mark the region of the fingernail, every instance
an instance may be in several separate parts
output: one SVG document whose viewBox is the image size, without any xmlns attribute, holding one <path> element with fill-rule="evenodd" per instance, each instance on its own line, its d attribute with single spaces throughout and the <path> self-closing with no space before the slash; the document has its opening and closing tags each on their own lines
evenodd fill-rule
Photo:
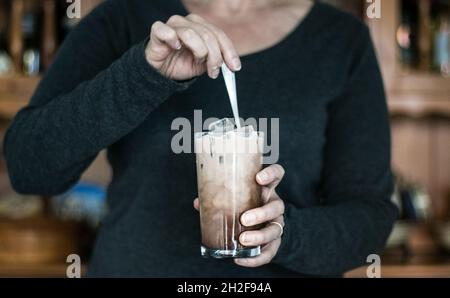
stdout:
<svg viewBox="0 0 450 298">
<path fill-rule="evenodd" d="M 217 68 L 216 68 L 212 71 L 211 75 L 213 79 L 217 79 L 220 73 L 220 70 Z"/>
<path fill-rule="evenodd" d="M 175 45 L 176 49 L 179 50 L 180 50 L 182 46 L 180 42 L 178 40 Z"/>
<path fill-rule="evenodd" d="M 233 58 L 232 63 L 235 71 L 240 71 L 242 68 L 242 66 L 239 58 Z"/>
<path fill-rule="evenodd" d="M 245 243 L 251 243 L 255 240 L 254 239 L 253 235 L 246 233 L 245 232 L 242 236 L 242 241 Z"/>
<path fill-rule="evenodd" d="M 254 215 L 251 213 L 245 213 L 242 217 L 243 224 L 247 226 L 248 226 L 252 225 L 255 221 L 256 219 L 255 215 Z"/>
<path fill-rule="evenodd" d="M 259 172 L 257 175 L 258 180 L 262 181 L 260 182 L 265 182 L 268 178 L 268 176 L 266 172 L 262 171 L 263 172 Z"/>
</svg>

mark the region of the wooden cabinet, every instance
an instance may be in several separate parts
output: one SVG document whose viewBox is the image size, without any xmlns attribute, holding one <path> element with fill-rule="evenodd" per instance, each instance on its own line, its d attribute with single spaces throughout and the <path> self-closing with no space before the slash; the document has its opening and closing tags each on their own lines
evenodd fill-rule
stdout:
<svg viewBox="0 0 450 298">
<path fill-rule="evenodd" d="M 5 76 L 0 76 L 0 118 L 8 119 L 12 119 L 19 110 L 26 105 L 40 80 L 40 76 L 23 76 L 16 71 L 16 74 Z M 24 5 L 25 0 L 12 0 L 11 10 L 9 13 L 11 17 L 9 35 L 10 52 L 12 52 L 13 60 L 20 60 L 21 51 L 23 46 L 22 41 L 23 36 L 20 29 L 21 17 L 23 13 Z M 104 0 L 82 0 L 80 8 L 82 18 L 89 13 L 92 9 Z M 55 52 L 55 46 L 54 41 L 48 41 L 42 50 L 44 55 L 43 63 L 48 64 L 51 59 L 51 54 Z M 54 33 L 52 27 L 56 21 L 51 16 L 44 19 L 43 26 L 43 30 L 47 32 L 46 37 Z M 44 12 L 49 10 L 58 0 L 44 0 L 40 1 L 36 0 L 36 2 L 41 4 Z M 20 64 L 15 67 L 20 69 Z"/>
<path fill-rule="evenodd" d="M 387 92 L 389 108 L 392 116 L 393 164 L 394 169 L 403 176 L 426 187 L 430 194 L 435 215 L 442 219 L 446 216 L 450 190 L 450 78 L 445 78 L 439 74 L 427 71 L 406 69 L 400 62 L 400 55 L 395 33 L 400 25 L 401 0 L 382 0 L 381 19 L 366 19 L 372 35 L 382 70 Z M 421 0 L 419 5 L 423 5 L 427 0 Z"/>
<path fill-rule="evenodd" d="M 36 76 L 32 77 L 20 76 L 9 76 L 7 77 L 0 77 L 0 117 L 4 118 L 9 119 L 13 118 L 17 111 L 27 104 L 38 83 L 39 83 L 40 77 Z"/>
<path fill-rule="evenodd" d="M 400 23 L 400 11 L 401 1 L 397 0 L 381 0 L 381 19 L 373 19 L 365 18 L 370 29 L 375 45 L 382 70 L 385 83 L 388 95 L 390 111 L 394 115 L 403 115 L 411 117 L 422 117 L 430 115 L 437 115 L 446 117 L 450 117 L 450 80 L 432 72 L 407 70 L 401 65 L 399 57 L 399 47 L 397 46 L 396 33 Z"/>
</svg>

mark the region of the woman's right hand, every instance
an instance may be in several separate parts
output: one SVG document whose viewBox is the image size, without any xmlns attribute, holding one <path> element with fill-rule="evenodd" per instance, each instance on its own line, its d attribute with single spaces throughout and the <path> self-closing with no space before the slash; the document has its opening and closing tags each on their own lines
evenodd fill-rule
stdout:
<svg viewBox="0 0 450 298">
<path fill-rule="evenodd" d="M 180 81 L 190 79 L 207 72 L 210 78 L 216 79 L 219 75 L 221 65 L 225 62 L 230 69 L 238 72 L 241 68 L 241 62 L 238 54 L 233 44 L 224 32 L 197 15 L 192 14 L 185 17 L 176 15 L 169 18 L 166 23 L 156 22 L 152 25 L 150 39 L 145 52 L 146 58 L 149 64 L 165 76 L 171 79 Z"/>
</svg>

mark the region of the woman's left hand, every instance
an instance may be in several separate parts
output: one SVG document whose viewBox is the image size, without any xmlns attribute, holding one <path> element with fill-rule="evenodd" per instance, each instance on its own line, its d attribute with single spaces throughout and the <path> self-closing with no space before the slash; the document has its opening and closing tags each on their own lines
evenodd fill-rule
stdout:
<svg viewBox="0 0 450 298">
<path fill-rule="evenodd" d="M 270 263 L 275 256 L 280 246 L 281 242 L 282 227 L 284 227 L 284 212 L 285 206 L 283 202 L 277 194 L 275 189 L 281 181 L 284 175 L 284 170 L 282 166 L 276 164 L 268 167 L 259 172 L 256 177 L 256 181 L 262 186 L 262 198 L 264 205 L 261 207 L 246 211 L 241 215 L 241 223 L 246 226 L 254 226 L 260 224 L 266 224 L 265 227 L 259 230 L 255 230 L 244 232 L 240 235 L 239 240 L 242 245 L 250 247 L 261 245 L 263 250 L 259 256 L 251 258 L 247 258 L 235 259 L 235 263 L 241 266 L 248 267 L 258 267 Z M 194 203 L 195 210 L 199 208 L 199 201 L 195 198 Z"/>
</svg>

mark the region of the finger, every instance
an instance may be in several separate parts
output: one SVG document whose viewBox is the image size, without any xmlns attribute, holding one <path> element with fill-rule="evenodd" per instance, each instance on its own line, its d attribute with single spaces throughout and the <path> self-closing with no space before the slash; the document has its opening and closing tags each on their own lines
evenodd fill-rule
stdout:
<svg viewBox="0 0 450 298">
<path fill-rule="evenodd" d="M 252 226 L 274 220 L 280 216 L 283 215 L 285 206 L 281 199 L 272 199 L 264 206 L 247 211 L 241 216 L 241 223 L 245 226 Z"/>
<path fill-rule="evenodd" d="M 218 41 L 222 55 L 224 60 L 227 65 L 231 70 L 238 71 L 242 68 L 240 59 L 236 49 L 235 49 L 234 45 L 227 35 L 220 29 L 212 24 L 209 23 L 201 17 L 192 13 L 191 15 L 187 16 L 188 19 L 196 23 L 201 24 L 207 28 L 214 33 Z"/>
<path fill-rule="evenodd" d="M 193 205 L 196 210 L 199 211 L 199 199 L 197 198 L 193 201 Z"/>
<path fill-rule="evenodd" d="M 160 46 L 167 45 L 171 47 L 171 48 L 175 50 L 179 50 L 182 46 L 180 41 L 179 40 L 175 30 L 169 26 L 159 21 L 157 21 L 152 25 L 150 38 L 153 43 Z"/>
<path fill-rule="evenodd" d="M 281 165 L 275 164 L 266 168 L 261 171 L 256 175 L 256 179 L 259 184 L 263 186 L 268 186 L 272 188 L 275 188 L 280 182 L 284 176 L 285 172 L 284 168 Z"/>
<path fill-rule="evenodd" d="M 178 15 L 174 15 L 169 18 L 166 24 L 175 30 L 179 38 L 182 42 L 192 53 L 197 61 L 204 61 L 208 54 L 208 50 L 205 44 L 199 34 L 192 28 L 190 28 L 189 23 L 184 17 Z"/>
<path fill-rule="evenodd" d="M 181 26 L 185 24 L 186 23 L 186 19 L 182 16 L 178 15 L 173 15 L 168 19 L 166 23 L 167 25 L 172 27 L 175 26 Z"/>
<path fill-rule="evenodd" d="M 196 32 L 196 34 L 200 36 L 206 46 L 207 50 L 207 63 L 206 63 L 208 74 L 211 78 L 215 79 L 219 76 L 220 72 L 220 68 L 223 63 L 222 55 L 217 37 L 215 36 L 213 32 L 203 25 L 192 21 L 187 18 L 185 18 L 178 16 L 172 16 L 166 23 L 173 27 L 185 27 L 190 29 Z"/>
<path fill-rule="evenodd" d="M 191 28 L 185 27 L 176 27 L 175 30 L 179 38 L 182 42 L 193 54 L 197 61 L 204 61 L 208 55 L 208 50 L 204 42 L 200 36 L 196 31 Z"/>
<path fill-rule="evenodd" d="M 220 68 L 223 63 L 223 59 L 218 40 L 214 33 L 210 31 L 207 27 L 194 23 L 190 24 L 199 34 L 203 40 L 205 44 L 208 49 L 207 64 L 208 74 L 211 78 L 216 79 L 220 74 Z"/>
<path fill-rule="evenodd" d="M 263 205 L 272 200 L 279 199 L 281 199 L 280 198 L 277 193 L 276 194 L 275 188 L 267 187 L 268 186 L 263 186 L 261 189 L 261 198 L 263 202 Z"/>
<path fill-rule="evenodd" d="M 254 246 L 263 245 L 273 241 L 279 238 L 281 233 L 279 226 L 274 224 L 268 224 L 266 227 L 260 230 L 250 231 L 245 232 L 240 234 L 239 241 L 243 246 Z"/>
<path fill-rule="evenodd" d="M 247 258 L 237 259 L 234 260 L 236 264 L 245 267 L 257 267 L 265 265 L 271 262 L 271 261 L 275 256 L 279 248 L 281 241 L 282 240 L 275 240 L 266 245 L 262 250 L 261 254 L 259 256 L 251 258 Z"/>
</svg>

